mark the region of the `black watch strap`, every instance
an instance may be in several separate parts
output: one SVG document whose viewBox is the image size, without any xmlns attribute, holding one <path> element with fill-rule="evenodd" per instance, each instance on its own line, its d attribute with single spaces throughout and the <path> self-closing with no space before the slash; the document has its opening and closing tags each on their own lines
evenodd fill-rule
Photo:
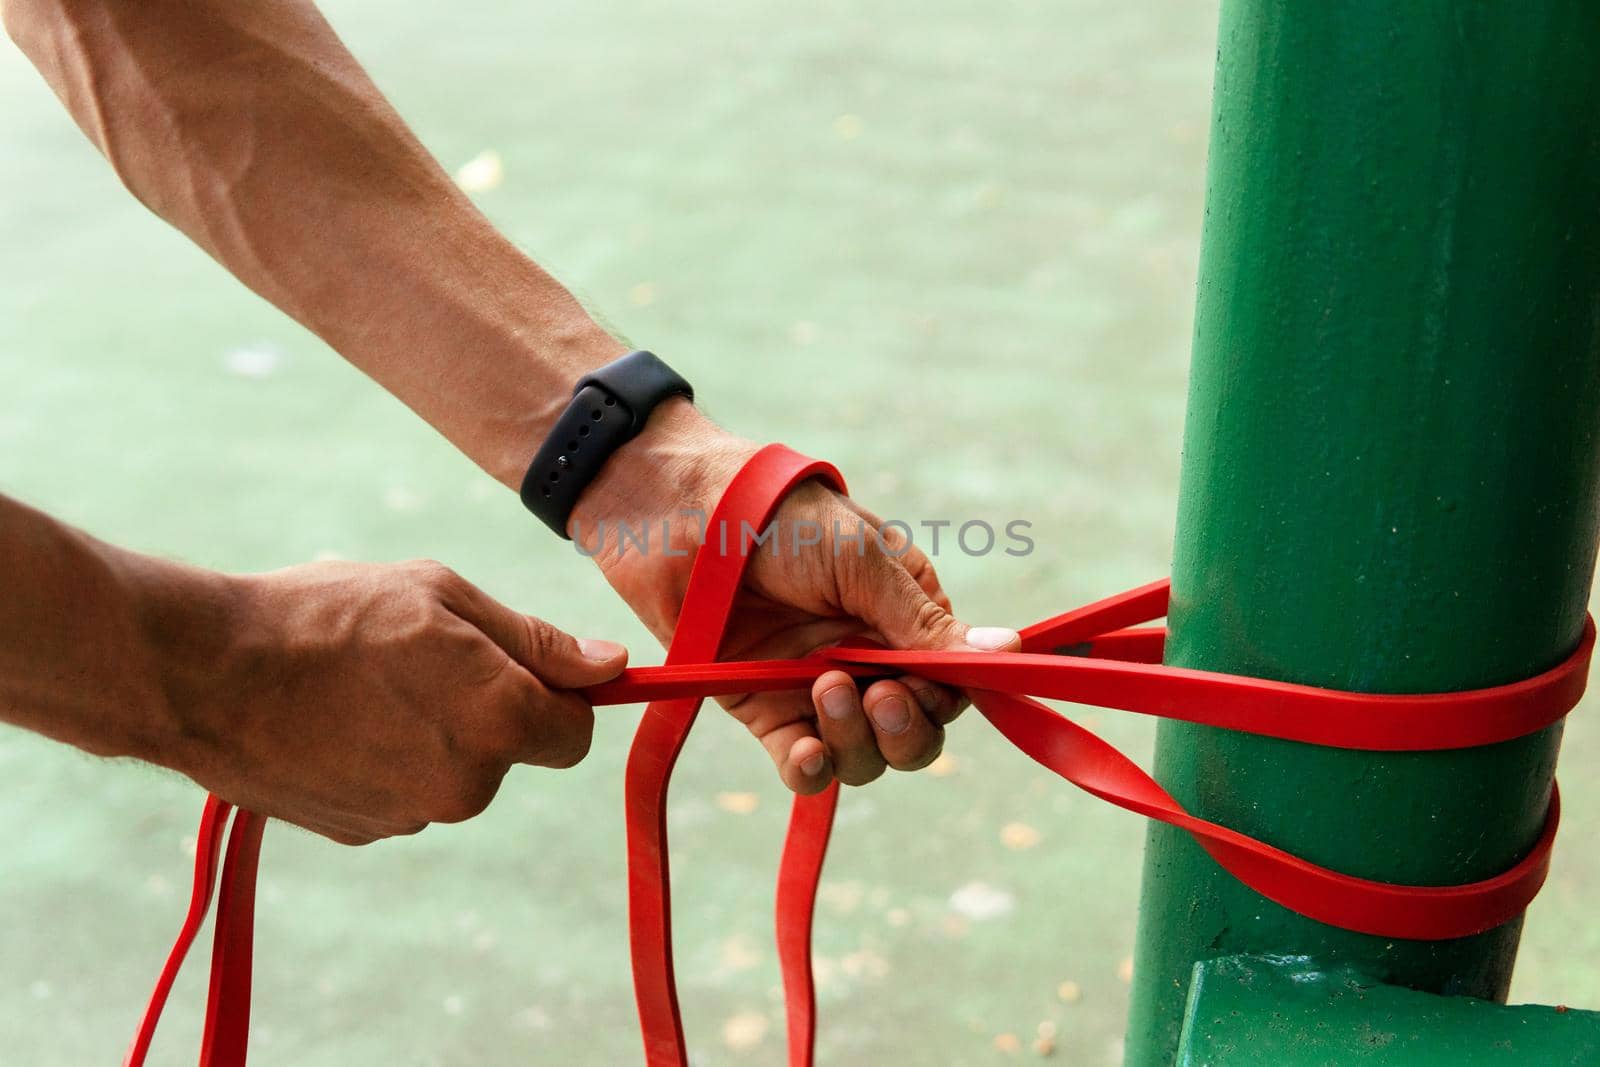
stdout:
<svg viewBox="0 0 1600 1067">
<path fill-rule="evenodd" d="M 579 380 L 573 399 L 535 455 L 522 482 L 520 496 L 525 506 L 561 537 L 567 538 L 566 526 L 578 498 L 611 456 L 625 443 L 641 432 L 656 405 L 676 394 L 693 399 L 693 387 L 662 360 L 649 351 L 632 351 Z"/>
</svg>

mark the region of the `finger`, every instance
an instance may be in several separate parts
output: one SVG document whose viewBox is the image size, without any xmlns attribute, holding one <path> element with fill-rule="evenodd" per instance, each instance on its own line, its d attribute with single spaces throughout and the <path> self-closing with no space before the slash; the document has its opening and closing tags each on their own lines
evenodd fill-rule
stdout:
<svg viewBox="0 0 1600 1067">
<path fill-rule="evenodd" d="M 863 629 L 858 620 L 842 618 L 818 618 L 793 624 L 785 620 L 776 626 L 779 632 L 775 639 L 770 632 L 762 633 L 764 626 L 756 608 L 744 615 L 740 621 L 749 631 L 762 635 L 757 640 L 741 642 L 736 639 L 725 641 L 717 660 L 773 659 L 809 656 L 849 638 L 859 638 L 884 644 L 882 636 Z M 741 712 L 734 711 L 757 694 L 739 694 L 713 698 L 724 708 L 755 730 L 769 728 L 780 720 L 772 716 L 780 706 L 791 713 L 781 721 L 811 717 L 815 710 L 802 694 L 798 700 L 775 703 L 768 701 L 763 708 L 764 722 L 748 710 Z"/>
<path fill-rule="evenodd" d="M 477 817 L 484 812 L 497 796 L 509 767 L 498 762 L 474 768 L 472 773 L 451 783 L 432 799 L 430 821 L 442 823 L 461 823 Z"/>
<path fill-rule="evenodd" d="M 971 649 L 981 651 L 1014 652 L 1020 651 L 1022 647 L 1021 637 L 1016 631 L 1002 627 L 967 627 L 964 637 L 965 645 Z"/>
<path fill-rule="evenodd" d="M 969 628 L 926 592 L 899 561 L 873 542 L 862 556 L 845 555 L 840 558 L 841 607 L 879 632 L 896 648 L 967 648 L 969 631 L 988 644 L 969 646 L 993 649 L 1020 647 L 1020 637 L 1013 631 L 990 627 Z"/>
<path fill-rule="evenodd" d="M 911 545 L 900 558 L 901 563 L 927 596 L 947 612 L 953 611 L 951 600 L 942 588 L 931 561 L 921 549 Z"/>
<path fill-rule="evenodd" d="M 320 815 L 316 816 L 283 814 L 276 817 L 295 827 L 345 846 L 356 847 L 370 844 L 386 836 L 373 828 L 354 825 L 347 819 Z"/>
<path fill-rule="evenodd" d="M 844 784 L 855 786 L 864 785 L 880 777 L 888 765 L 879 750 L 872 726 L 868 722 L 855 681 L 843 671 L 829 671 L 818 677 L 812 688 L 812 698 L 817 714 L 817 730 L 831 757 L 835 776 Z"/>
<path fill-rule="evenodd" d="M 780 779 L 786 787 L 797 794 L 808 795 L 820 792 L 828 786 L 833 778 L 832 762 L 826 747 L 808 723 L 796 722 L 778 728 L 760 738 L 774 760 Z"/>
<path fill-rule="evenodd" d="M 1020 651 L 1022 647 L 1021 637 L 1016 631 L 998 627 L 968 627 L 965 636 L 965 648 L 978 651 Z M 947 724 L 957 718 L 971 704 L 965 693 L 945 687 L 934 687 L 955 702 L 947 713 L 942 710 L 933 714 L 937 720 Z"/>
<path fill-rule="evenodd" d="M 360 817 L 347 817 L 325 823 L 328 828 L 335 829 L 350 838 L 357 839 L 363 844 L 400 836 L 410 836 L 419 833 L 429 825 L 426 821 L 407 821 L 401 822 Z M 318 830 L 324 836 L 329 836 L 325 831 Z"/>
<path fill-rule="evenodd" d="M 888 765 L 902 771 L 922 769 L 937 757 L 943 746 L 943 728 L 924 714 L 907 687 L 896 680 L 881 680 L 868 687 L 862 701 L 872 726 L 877 748 Z"/>
<path fill-rule="evenodd" d="M 379 839 L 400 836 L 409 836 L 418 833 L 429 824 L 426 820 L 397 812 L 390 814 L 369 814 L 362 812 L 345 812 L 335 816 L 329 814 L 328 819 L 336 822 L 347 831 L 369 835 Z"/>
<path fill-rule="evenodd" d="M 366 844 L 392 836 L 412 835 L 424 829 L 429 824 L 397 813 L 385 815 L 303 801 L 293 807 L 274 810 L 271 817 L 342 844 Z M 373 806 L 388 806 L 375 802 Z"/>
<path fill-rule="evenodd" d="M 513 735 L 507 742 L 507 758 L 513 762 L 558 769 L 574 766 L 586 756 L 592 743 L 594 720 L 592 707 L 574 692 L 547 687 L 530 672 L 513 662 L 500 676 L 505 711 L 513 725 Z"/>
<path fill-rule="evenodd" d="M 907 688 L 922 711 L 931 721 L 939 725 L 945 725 L 957 718 L 965 706 L 965 702 L 958 690 L 937 684 L 913 675 L 899 677 L 899 682 Z"/>
<path fill-rule="evenodd" d="M 627 666 L 628 650 L 622 644 L 600 639 L 578 639 L 541 620 L 528 616 L 519 616 L 526 623 L 528 658 L 512 657 L 549 685 L 565 689 L 571 689 L 598 684 L 616 677 Z"/>
<path fill-rule="evenodd" d="M 946 725 L 954 721 L 970 706 L 970 701 L 964 692 L 956 690 L 950 691 L 954 699 L 954 707 L 948 717 L 943 720 Z"/>
<path fill-rule="evenodd" d="M 453 589 L 446 606 L 483 633 L 517 663 L 550 686 L 569 689 L 598 684 L 616 677 L 627 664 L 628 653 L 626 647 L 613 642 L 595 639 L 578 639 L 543 620 L 516 612 L 464 580 L 460 580 L 460 588 Z"/>
<path fill-rule="evenodd" d="M 968 627 L 965 636 L 965 648 L 978 651 L 1021 651 L 1022 643 L 1020 635 L 1015 631 L 1008 628 L 996 627 Z M 959 716 L 971 703 L 964 693 L 957 691 L 954 694 L 956 701 L 954 709 L 947 722 Z"/>
<path fill-rule="evenodd" d="M 888 525 L 875 513 L 851 498 L 845 498 L 843 502 L 865 520 L 875 530 L 875 539 L 880 541 L 892 557 L 897 558 L 902 566 L 913 578 L 928 597 L 949 613 L 952 609 L 951 601 L 942 588 L 930 559 L 898 525 Z"/>
<path fill-rule="evenodd" d="M 813 727 L 809 702 L 803 694 L 771 693 L 753 695 L 733 708 L 733 714 L 744 722 L 768 752 L 785 787 L 798 794 L 814 794 L 827 787 L 833 777 L 833 766 L 830 754 Z"/>
</svg>

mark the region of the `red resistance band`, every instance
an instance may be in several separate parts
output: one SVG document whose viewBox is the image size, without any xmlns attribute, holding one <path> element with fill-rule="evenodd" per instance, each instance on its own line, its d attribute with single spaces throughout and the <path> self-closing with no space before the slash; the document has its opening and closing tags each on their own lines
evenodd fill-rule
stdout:
<svg viewBox="0 0 1600 1067">
<path fill-rule="evenodd" d="M 738 546 L 703 545 L 697 555 L 665 666 L 627 669 L 617 680 L 585 690 L 594 705 L 648 702 L 626 765 L 626 798 L 631 950 L 648 1067 L 686 1067 L 687 1057 L 674 982 L 665 811 L 671 771 L 705 696 L 805 688 L 825 669 L 866 676 L 905 672 L 964 689 L 983 716 L 1022 752 L 1073 784 L 1113 804 L 1186 830 L 1234 877 L 1284 907 L 1332 926 L 1394 939 L 1439 940 L 1472 935 L 1520 915 L 1545 880 L 1559 815 L 1559 795 L 1553 788 L 1543 832 L 1528 854 L 1508 871 L 1476 883 L 1443 887 L 1399 885 L 1342 875 L 1188 812 L 1149 775 L 1109 744 L 1032 698 L 1044 697 L 1199 723 L 1322 746 L 1378 751 L 1424 751 L 1482 746 L 1528 734 L 1559 721 L 1583 693 L 1595 632 L 1592 619 L 1568 659 L 1537 677 L 1490 689 L 1426 695 L 1360 694 L 1160 665 L 1166 630 L 1142 625 L 1167 613 L 1168 582 L 1156 582 L 1023 629 L 1021 653 L 910 651 L 840 647 L 800 660 L 715 662 L 751 546 L 743 535 Z M 210 797 L 201 821 L 190 910 L 150 999 L 125 1065 L 142 1065 L 167 995 L 220 882 L 201 1066 L 245 1067 L 248 1035 L 255 874 L 265 818 Z M 790 1066 L 812 1067 L 816 1009 L 809 947 L 815 897 L 838 799 L 837 782 L 822 793 L 794 799 L 777 887 L 777 940 L 786 1000 Z M 735 477 L 714 512 L 708 529 L 761 530 L 790 489 L 813 477 L 845 492 L 836 469 L 773 444 L 760 451 Z"/>
</svg>

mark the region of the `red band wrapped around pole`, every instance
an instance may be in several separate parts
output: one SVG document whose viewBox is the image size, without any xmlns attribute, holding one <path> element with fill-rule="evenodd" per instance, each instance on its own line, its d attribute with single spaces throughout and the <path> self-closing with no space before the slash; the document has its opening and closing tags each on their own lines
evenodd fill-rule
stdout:
<svg viewBox="0 0 1600 1067">
<path fill-rule="evenodd" d="M 1022 653 L 914 651 L 843 647 L 799 660 L 714 662 L 752 546 L 708 537 L 697 553 L 675 634 L 663 667 L 634 668 L 584 693 L 595 705 L 648 702 L 629 755 L 626 774 L 630 942 L 646 1060 L 650 1067 L 688 1067 L 673 971 L 665 811 L 671 771 L 705 696 L 807 688 L 822 671 L 841 669 L 858 676 L 911 673 L 966 690 L 983 716 L 1027 756 L 1098 798 L 1188 831 L 1232 875 L 1275 902 L 1323 923 L 1384 937 L 1424 940 L 1457 938 L 1495 927 L 1522 912 L 1544 882 L 1559 817 L 1559 797 L 1553 793 L 1542 834 L 1531 851 L 1509 870 L 1481 882 L 1447 887 L 1397 885 L 1342 875 L 1187 812 L 1153 778 L 1112 746 L 1033 698 L 1044 697 L 1199 723 L 1323 746 L 1384 751 L 1438 750 L 1491 744 L 1537 731 L 1567 715 L 1583 692 L 1596 631 L 1591 619 L 1571 656 L 1540 676 L 1490 689 L 1423 695 L 1361 694 L 1159 665 L 1164 630 L 1143 625 L 1166 614 L 1167 582 L 1157 582 L 1024 628 Z M 244 1067 L 249 1013 L 254 885 L 263 818 L 231 807 L 212 797 L 202 819 L 191 908 L 129 1051 L 125 1067 L 140 1067 L 178 967 L 204 918 L 225 848 L 202 1067 Z M 815 898 L 838 798 L 836 785 L 816 796 L 795 798 L 777 891 L 777 939 L 786 1000 L 790 1067 L 810 1067 L 814 1056 L 815 1006 L 810 947 Z M 708 529 L 762 529 L 793 486 L 813 477 L 845 490 L 837 470 L 774 444 L 760 451 L 735 477 L 711 517 Z"/>
</svg>

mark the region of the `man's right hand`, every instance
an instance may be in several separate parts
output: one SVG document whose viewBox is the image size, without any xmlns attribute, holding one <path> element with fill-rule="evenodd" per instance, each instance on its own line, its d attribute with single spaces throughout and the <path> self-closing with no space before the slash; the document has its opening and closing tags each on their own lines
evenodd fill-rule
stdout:
<svg viewBox="0 0 1600 1067">
<path fill-rule="evenodd" d="M 207 651 L 199 658 L 162 650 L 168 705 L 180 736 L 166 762 L 226 800 L 351 845 L 419 831 L 429 823 L 462 821 L 482 812 L 515 762 L 559 768 L 575 765 L 588 752 L 593 724 L 592 708 L 572 690 L 614 678 L 626 664 L 627 649 L 609 642 L 577 640 L 547 623 L 512 611 L 438 563 L 377 564 L 332 562 L 226 579 L 210 620 L 221 627 L 192 645 Z M 160 629 L 186 645 L 170 621 Z"/>
</svg>

